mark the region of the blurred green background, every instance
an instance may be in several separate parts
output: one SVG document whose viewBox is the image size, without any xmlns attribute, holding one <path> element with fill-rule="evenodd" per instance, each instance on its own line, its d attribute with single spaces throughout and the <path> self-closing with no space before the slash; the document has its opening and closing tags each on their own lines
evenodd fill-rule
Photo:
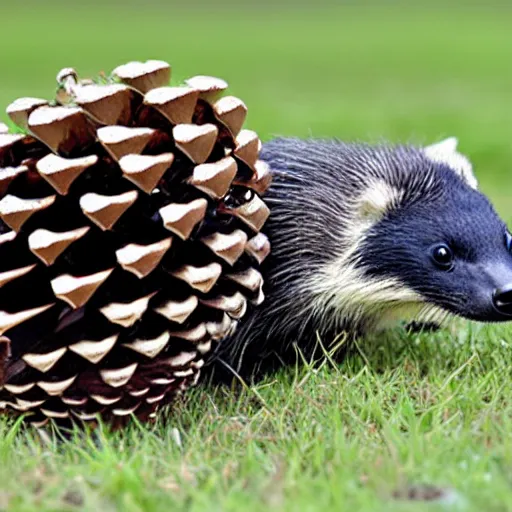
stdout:
<svg viewBox="0 0 512 512">
<path fill-rule="evenodd" d="M 460 138 L 460 149 L 472 158 L 484 192 L 490 195 L 502 214 L 512 220 L 509 193 L 512 188 L 512 65 L 512 9 L 510 3 L 413 3 L 379 2 L 335 3 L 319 0 L 312 5 L 283 0 L 254 2 L 133 1 L 73 2 L 47 1 L 1 2 L 0 9 L 2 48 L 0 52 L 0 105 L 6 105 L 20 95 L 51 97 L 55 88 L 55 75 L 61 67 L 72 66 L 85 76 L 112 69 L 125 61 L 155 58 L 169 61 L 173 67 L 173 79 L 179 80 L 195 74 L 213 74 L 229 80 L 231 93 L 241 96 L 249 106 L 248 125 L 266 139 L 274 135 L 329 136 L 351 139 L 429 142 L 454 134 Z"/>
<path fill-rule="evenodd" d="M 512 10 L 510 3 L 415 3 L 379 2 L 335 3 L 319 0 L 312 5 L 283 0 L 254 2 L 113 1 L 71 2 L 29 0 L 22 3 L 3 1 L 0 8 L 2 47 L 0 51 L 0 104 L 5 105 L 20 95 L 51 97 L 55 88 L 55 75 L 61 67 L 72 66 L 85 76 L 109 70 L 126 61 L 155 58 L 171 62 L 175 81 L 196 74 L 213 74 L 229 80 L 231 93 L 241 96 L 249 106 L 248 125 L 266 139 L 274 135 L 334 136 L 346 139 L 382 140 L 425 143 L 453 134 L 459 137 L 461 150 L 472 158 L 484 192 L 490 195 L 502 214 L 512 220 L 509 198 L 512 182 L 512 145 L 510 123 L 512 116 Z"/>
</svg>

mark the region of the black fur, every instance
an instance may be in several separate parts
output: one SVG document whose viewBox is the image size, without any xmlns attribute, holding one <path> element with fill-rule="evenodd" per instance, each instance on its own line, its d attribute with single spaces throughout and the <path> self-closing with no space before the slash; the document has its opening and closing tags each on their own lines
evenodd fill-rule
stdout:
<svg viewBox="0 0 512 512">
<path fill-rule="evenodd" d="M 497 215 L 489 201 L 484 195 L 468 186 L 449 169 L 438 166 L 435 173 L 441 184 L 442 193 L 436 197 L 404 205 L 391 212 L 368 233 L 361 247 L 361 264 L 365 266 L 367 275 L 386 276 L 395 276 L 429 300 L 459 316 L 479 321 L 499 321 L 504 319 L 493 306 L 492 294 L 500 285 L 512 282 L 512 258 L 505 245 L 506 226 Z M 432 262 L 430 249 L 438 243 L 447 243 L 454 252 L 455 259 L 453 268 L 448 271 L 439 270 Z"/>
<path fill-rule="evenodd" d="M 471 188 L 451 169 L 428 159 L 420 148 L 359 145 L 328 141 L 304 141 L 292 139 L 278 139 L 264 145 L 262 156 L 274 170 L 274 181 L 266 198 L 272 213 L 264 230 L 271 240 L 273 252 L 264 265 L 266 301 L 244 318 L 235 335 L 221 343 L 214 357 L 216 372 L 231 374 L 231 368 L 246 378 L 262 367 L 273 367 L 292 362 L 296 356 L 295 342 L 308 357 L 313 353 L 319 334 L 323 342 L 331 342 L 342 329 L 352 334 L 365 331 L 365 327 L 333 311 L 324 311 L 322 316 L 313 313 L 311 307 L 315 298 L 304 290 L 303 281 L 343 254 L 348 243 L 343 232 L 353 217 L 353 199 L 363 192 L 371 180 L 381 180 L 401 191 L 400 199 L 365 235 L 354 259 L 366 275 L 383 279 L 393 276 L 420 294 L 425 300 L 455 314 L 484 321 L 502 320 L 492 306 L 492 291 L 503 282 L 512 282 L 512 258 L 506 249 L 504 239 L 506 228 L 484 196 Z M 431 247 L 440 242 L 451 244 L 456 256 L 455 266 L 451 272 L 438 270 L 430 258 Z M 325 318 L 330 317 L 335 320 L 326 325 Z"/>
</svg>

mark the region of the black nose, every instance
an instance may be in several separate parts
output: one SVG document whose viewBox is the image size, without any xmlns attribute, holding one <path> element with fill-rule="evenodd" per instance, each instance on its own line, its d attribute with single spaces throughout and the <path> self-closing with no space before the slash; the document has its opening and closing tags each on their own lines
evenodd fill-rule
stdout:
<svg viewBox="0 0 512 512">
<path fill-rule="evenodd" d="M 493 302 L 494 306 L 499 313 L 508 316 L 512 316 L 512 282 L 500 288 L 495 290 L 493 296 Z"/>
</svg>

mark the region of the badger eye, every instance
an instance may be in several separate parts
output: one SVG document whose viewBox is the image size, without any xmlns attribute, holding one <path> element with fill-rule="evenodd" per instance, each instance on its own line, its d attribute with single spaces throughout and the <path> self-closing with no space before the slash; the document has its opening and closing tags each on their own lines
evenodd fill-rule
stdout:
<svg viewBox="0 0 512 512">
<path fill-rule="evenodd" d="M 505 243 L 507 250 L 508 251 L 512 253 L 512 235 L 508 232 L 506 232 L 505 235 Z"/>
<path fill-rule="evenodd" d="M 449 270 L 452 266 L 453 260 L 453 252 L 448 246 L 444 244 L 436 245 L 432 250 L 432 257 L 436 265 L 440 268 L 445 270 Z"/>
</svg>

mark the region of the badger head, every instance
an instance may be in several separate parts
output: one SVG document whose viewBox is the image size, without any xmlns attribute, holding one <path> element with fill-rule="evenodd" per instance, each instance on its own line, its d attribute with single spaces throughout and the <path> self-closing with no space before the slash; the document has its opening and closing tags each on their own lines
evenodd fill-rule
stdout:
<svg viewBox="0 0 512 512">
<path fill-rule="evenodd" d="M 351 216 L 342 235 L 347 244 L 309 282 L 309 289 L 315 291 L 318 315 L 324 310 L 332 320 L 332 308 L 338 310 L 340 317 L 348 315 L 365 330 L 387 327 L 396 321 L 440 322 L 451 315 L 487 322 L 512 320 L 512 237 L 486 197 L 478 191 L 470 162 L 456 150 L 457 139 L 447 140 L 420 150 L 405 147 L 367 153 L 365 182 L 349 201 Z"/>
</svg>

